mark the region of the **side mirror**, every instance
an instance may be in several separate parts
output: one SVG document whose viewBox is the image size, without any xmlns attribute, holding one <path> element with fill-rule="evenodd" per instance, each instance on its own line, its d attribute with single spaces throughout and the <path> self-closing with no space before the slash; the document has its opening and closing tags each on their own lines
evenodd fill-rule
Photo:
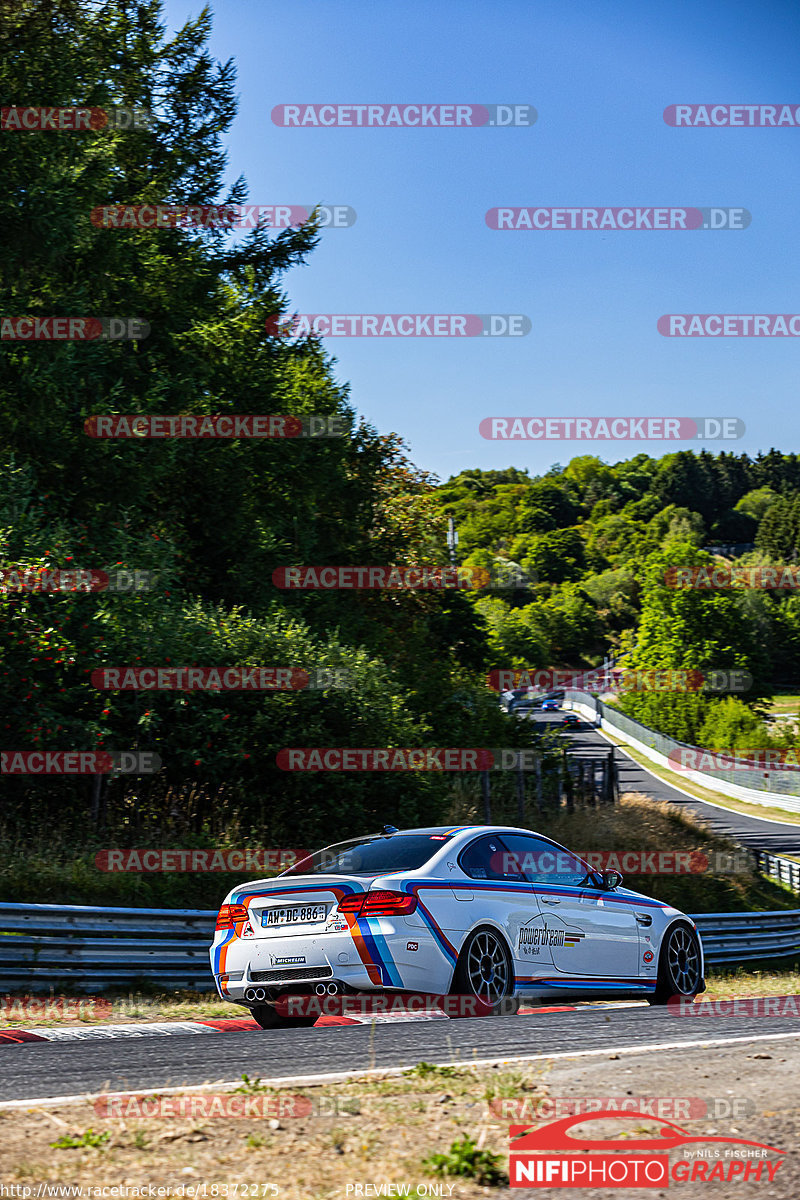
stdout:
<svg viewBox="0 0 800 1200">
<path fill-rule="evenodd" d="M 604 890 L 614 890 L 622 884 L 623 877 L 621 873 L 615 870 L 606 870 L 601 873 L 602 882 Z"/>
</svg>

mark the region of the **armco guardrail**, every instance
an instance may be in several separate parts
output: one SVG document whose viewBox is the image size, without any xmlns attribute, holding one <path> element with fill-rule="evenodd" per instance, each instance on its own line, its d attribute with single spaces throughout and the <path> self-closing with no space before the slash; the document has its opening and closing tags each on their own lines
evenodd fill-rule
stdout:
<svg viewBox="0 0 800 1200">
<path fill-rule="evenodd" d="M 800 771 L 761 771 L 753 769 L 720 769 L 676 771 L 676 766 L 669 756 L 674 751 L 684 749 L 697 749 L 652 729 L 626 714 L 586 692 L 566 690 L 564 694 L 567 703 L 623 741 L 637 749 L 652 761 L 692 781 L 722 793 L 748 802 L 800 813 Z"/>
<path fill-rule="evenodd" d="M 112 908 L 76 906 L 0 903 L 0 991 L 44 991 L 63 989 L 103 991 L 112 988 L 144 984 L 203 991 L 214 989 L 207 953 L 213 934 L 216 911 Z M 782 912 L 702 914 L 694 916 L 709 964 L 740 962 L 755 958 L 800 956 L 800 909 Z"/>
<path fill-rule="evenodd" d="M 788 957 L 800 956 L 800 910 L 755 913 L 722 913 L 693 915 L 703 944 L 706 961 L 711 964 L 737 963 L 757 958 Z"/>
<path fill-rule="evenodd" d="M 214 989 L 208 955 L 217 911 L 113 908 L 48 904 L 23 904 L 0 902 L 0 988 L 7 990 L 28 989 L 38 991 L 70 987 L 97 990 L 146 982 L 167 988 Z"/>
<path fill-rule="evenodd" d="M 786 885 L 794 892 L 800 893 L 800 862 L 789 859 L 762 851 L 754 851 L 754 855 L 758 869 L 762 874 L 773 878 Z"/>
</svg>

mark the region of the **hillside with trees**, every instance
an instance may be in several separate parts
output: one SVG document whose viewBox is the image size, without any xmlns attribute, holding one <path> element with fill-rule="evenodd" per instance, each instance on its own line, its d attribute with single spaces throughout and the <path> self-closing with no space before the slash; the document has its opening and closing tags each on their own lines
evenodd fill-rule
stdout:
<svg viewBox="0 0 800 1200">
<path fill-rule="evenodd" d="M 671 567 L 795 565 L 800 543 L 800 458 L 773 450 L 756 457 L 704 450 L 671 452 L 655 459 L 643 453 L 610 465 L 595 455 L 581 455 L 537 478 L 515 467 L 502 471 L 467 470 L 438 487 L 437 504 L 456 524 L 464 563 L 487 568 L 500 561 L 531 582 L 513 591 L 475 599 L 474 607 L 487 624 L 491 667 L 578 668 L 599 665 L 610 654 L 620 666 L 644 669 L 744 670 L 753 676 L 753 687 L 740 697 L 631 693 L 621 696 L 619 705 L 636 717 L 680 739 L 712 745 L 770 745 L 754 705 L 780 687 L 795 687 L 800 681 L 800 603 L 795 589 L 683 589 L 668 586 L 665 577 Z"/>
</svg>

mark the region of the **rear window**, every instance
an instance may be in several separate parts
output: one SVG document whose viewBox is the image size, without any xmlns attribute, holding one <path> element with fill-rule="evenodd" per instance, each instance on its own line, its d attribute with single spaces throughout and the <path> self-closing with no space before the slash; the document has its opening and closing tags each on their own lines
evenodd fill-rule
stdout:
<svg viewBox="0 0 800 1200">
<path fill-rule="evenodd" d="M 335 875 L 369 875 L 419 869 L 438 852 L 451 835 L 447 834 L 400 834 L 376 835 L 337 844 L 315 852 L 308 858 L 301 860 L 284 872 L 283 876 L 312 874 Z"/>
</svg>

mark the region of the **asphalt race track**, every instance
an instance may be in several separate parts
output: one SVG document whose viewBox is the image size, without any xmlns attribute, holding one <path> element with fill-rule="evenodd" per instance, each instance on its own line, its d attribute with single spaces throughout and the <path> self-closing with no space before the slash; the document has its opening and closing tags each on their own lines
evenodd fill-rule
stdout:
<svg viewBox="0 0 800 1200">
<path fill-rule="evenodd" d="M 602 1056 L 686 1045 L 686 1051 L 700 1043 L 711 1043 L 703 1058 L 728 1043 L 742 1052 L 768 1039 L 774 1045 L 800 1038 L 800 1024 L 796 1019 L 743 1016 L 680 1017 L 665 1009 L 645 1005 L 614 1009 L 594 1008 L 516 1016 L 447 1021 L 415 1022 L 196 1036 L 187 1035 L 93 1042 L 10 1045 L 0 1048 L 0 1101 L 180 1087 L 240 1080 L 242 1073 L 265 1080 L 304 1080 L 319 1075 L 411 1066 L 421 1061 L 445 1063 L 577 1055 L 599 1052 Z M 698 1059 L 702 1052 L 695 1047 L 691 1057 Z"/>
<path fill-rule="evenodd" d="M 677 1017 L 671 1009 L 641 1005 L 580 1006 L 570 1011 L 545 1011 L 522 1016 L 465 1020 L 405 1021 L 378 1024 L 194 1035 L 176 1030 L 167 1036 L 148 1036 L 145 1026 L 136 1038 L 0 1045 L 0 1102 L 65 1097 L 108 1092 L 171 1089 L 237 1081 L 244 1073 L 268 1081 L 309 1082 L 318 1076 L 413 1066 L 421 1061 L 444 1063 L 562 1057 L 579 1063 L 581 1057 L 677 1052 L 707 1061 L 726 1045 L 744 1054 L 770 1040 L 783 1041 L 788 1051 L 800 1034 L 800 1023 L 796 1019 L 746 1016 Z M 690 808 L 717 830 L 744 845 L 776 852 L 800 851 L 800 827 L 746 816 L 691 798 L 648 772 L 616 746 L 621 791 L 640 792 Z M 576 752 L 584 754 L 607 754 L 610 743 L 587 725 L 569 735 Z M 536 725 L 559 724 L 564 713 L 536 713 Z"/>
<path fill-rule="evenodd" d="M 800 824 L 796 825 L 752 817 L 690 797 L 649 772 L 627 755 L 621 747 L 615 745 L 614 750 L 618 765 L 621 792 L 640 792 L 687 808 L 695 812 L 716 832 L 732 839 L 746 847 L 776 853 L 800 853 Z M 597 731 L 588 726 L 581 716 L 582 728 L 569 734 L 576 753 L 590 755 L 594 752 L 606 754 L 611 743 Z M 535 724 L 539 727 L 561 723 L 564 711 L 550 713 L 536 713 Z"/>
</svg>

